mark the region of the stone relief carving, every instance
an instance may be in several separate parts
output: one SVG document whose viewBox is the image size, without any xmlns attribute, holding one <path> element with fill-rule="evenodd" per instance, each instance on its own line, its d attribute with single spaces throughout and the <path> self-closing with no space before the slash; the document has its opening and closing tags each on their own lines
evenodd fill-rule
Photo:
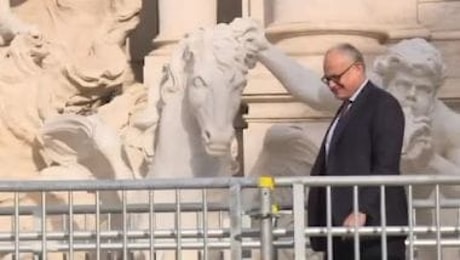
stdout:
<svg viewBox="0 0 460 260">
<path fill-rule="evenodd" d="M 96 1 L 63 1 L 31 0 L 22 2 L 10 10 L 9 1 L 0 0 L 0 92 L 0 130 L 1 134 L 0 161 L 2 165 L 1 178 L 5 180 L 12 179 L 20 180 L 29 179 L 72 179 L 93 178 L 92 172 L 78 164 L 62 164 L 61 167 L 68 167 L 68 172 L 56 167 L 64 159 L 46 155 L 43 140 L 40 135 L 40 130 L 51 118 L 64 114 L 77 114 L 84 115 L 94 113 L 97 108 L 111 100 L 114 95 L 120 92 L 127 93 L 142 86 L 132 82 L 130 69 L 124 49 L 128 33 L 135 27 L 138 21 L 137 15 L 140 9 L 140 1 L 120 1 L 116 0 Z M 21 194 L 21 205 L 33 204 L 41 199 L 34 194 Z M 12 195 L 0 193 L 0 204 L 4 206 L 12 203 Z M 41 13 L 41 16 L 26 16 L 31 11 Z M 50 198 L 50 203 L 58 201 L 63 198 Z M 20 22 L 27 17 L 27 24 Z M 10 226 L 2 220 L 2 226 Z M 81 133 L 85 133 L 85 128 L 81 127 Z"/>
<path fill-rule="evenodd" d="M 0 112 L 2 119 L 2 143 L 8 143 L 1 148 L 3 172 L 16 171 L 15 179 L 24 179 L 36 176 L 37 171 L 46 166 L 39 153 L 41 144 L 37 134 L 44 121 L 58 114 L 88 114 L 111 99 L 113 95 L 133 85 L 130 81 L 130 71 L 123 48 L 128 32 L 134 28 L 138 21 L 137 15 L 140 8 L 140 1 L 110 1 L 110 5 L 104 5 L 106 10 L 101 10 L 102 5 L 93 1 L 66 2 L 38 1 L 27 1 L 16 7 L 18 11 L 26 12 L 30 8 L 45 8 L 49 10 L 38 17 L 33 26 L 41 32 L 37 34 L 17 34 L 8 45 L 0 49 L 0 66 L 9 70 L 0 70 L 0 86 L 2 106 Z M 89 28 L 84 29 L 85 22 L 92 22 L 96 18 L 104 21 Z M 9 11 L 8 1 L 2 1 L 2 9 Z M 70 35 L 83 38 L 79 41 L 66 36 Z M 101 13 L 92 13 L 96 9 Z M 90 34 L 88 30 L 95 31 Z M 47 27 L 51 23 L 55 25 Z"/>
</svg>

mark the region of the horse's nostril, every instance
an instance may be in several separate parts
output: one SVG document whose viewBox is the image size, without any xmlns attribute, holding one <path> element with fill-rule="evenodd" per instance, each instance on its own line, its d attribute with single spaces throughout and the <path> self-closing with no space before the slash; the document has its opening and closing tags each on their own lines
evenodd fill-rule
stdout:
<svg viewBox="0 0 460 260">
<path fill-rule="evenodd" d="M 204 137 L 206 141 L 209 141 L 211 139 L 211 135 L 209 131 L 207 130 L 205 130 L 204 133 Z"/>
</svg>

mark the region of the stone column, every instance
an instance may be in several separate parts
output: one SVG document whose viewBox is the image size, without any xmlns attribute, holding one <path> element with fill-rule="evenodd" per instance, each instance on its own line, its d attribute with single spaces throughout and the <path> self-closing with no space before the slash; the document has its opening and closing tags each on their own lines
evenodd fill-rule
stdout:
<svg viewBox="0 0 460 260">
<path fill-rule="evenodd" d="M 319 27 L 319 29 L 342 30 L 347 29 L 350 31 L 357 30 L 358 32 L 364 30 L 382 30 L 388 33 L 390 39 L 396 39 L 428 36 L 428 31 L 419 25 L 418 19 L 417 0 L 409 0 L 405 1 L 393 0 L 380 1 L 358 0 L 343 1 L 325 0 L 271 0 L 271 26 L 275 27 L 279 25 L 294 23 L 302 23 L 306 26 Z"/>
<path fill-rule="evenodd" d="M 244 13 L 260 21 L 266 28 L 266 33 L 269 40 L 289 55 L 317 72 L 320 77 L 322 73 L 322 60 L 324 52 L 330 47 L 340 42 L 350 42 L 359 48 L 365 55 L 368 68 L 372 67 L 373 58 L 386 48 L 385 44 L 404 38 L 417 37 L 428 37 L 429 31 L 418 24 L 418 17 L 417 0 L 409 0 L 405 1 L 395 0 L 378 1 L 362 0 L 337 1 L 332 0 L 252 0 L 247 3 Z M 324 132 L 331 119 L 334 111 L 316 111 L 294 100 L 268 71 L 261 65 L 251 72 L 251 77 L 245 93 L 249 106 L 249 113 L 246 117 L 249 127 L 245 134 L 245 172 L 248 173 L 256 159 L 266 129 L 276 122 L 308 122 L 312 137 L 319 147 Z"/>
<path fill-rule="evenodd" d="M 217 18 L 217 0 L 158 0 L 159 26 L 159 34 L 153 41 L 155 50 L 145 57 L 144 74 L 144 82 L 148 87 L 157 86 L 158 79 L 161 75 L 161 71 L 163 64 L 169 60 L 169 56 L 176 43 L 187 33 L 196 30 L 201 27 L 212 26 L 216 24 Z"/>
<path fill-rule="evenodd" d="M 210 26 L 215 24 L 217 19 L 217 0 L 196 0 L 192 1 L 186 0 L 159 0 L 159 35 L 154 42 L 160 44 L 167 42 L 173 42 L 178 40 L 186 33 L 195 30 L 200 27 L 205 26 Z"/>
</svg>

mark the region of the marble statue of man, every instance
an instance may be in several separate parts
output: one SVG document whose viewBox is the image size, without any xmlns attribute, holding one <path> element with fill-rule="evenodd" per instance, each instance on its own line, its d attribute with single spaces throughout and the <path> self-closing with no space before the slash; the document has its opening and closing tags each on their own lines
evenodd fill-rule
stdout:
<svg viewBox="0 0 460 260">
<path fill-rule="evenodd" d="M 389 49 L 384 55 L 377 57 L 374 64 L 374 71 L 381 79 L 384 87 L 397 98 L 403 108 L 406 118 L 405 144 L 403 148 L 403 173 L 413 173 L 433 172 L 444 174 L 458 172 L 460 165 L 460 141 L 458 137 L 460 132 L 460 115 L 448 108 L 437 96 L 438 92 L 444 81 L 446 69 L 439 51 L 424 39 L 403 40 Z"/>
</svg>

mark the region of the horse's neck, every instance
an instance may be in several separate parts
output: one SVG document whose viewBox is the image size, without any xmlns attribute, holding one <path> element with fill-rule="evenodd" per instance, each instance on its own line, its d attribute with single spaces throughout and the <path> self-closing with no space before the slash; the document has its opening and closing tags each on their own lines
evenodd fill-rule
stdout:
<svg viewBox="0 0 460 260">
<path fill-rule="evenodd" d="M 192 114 L 183 104 L 183 97 L 175 97 L 169 101 L 162 111 L 159 124 L 158 141 L 152 166 L 149 172 L 149 178 L 168 178 L 191 177 L 198 177 L 207 175 L 211 176 L 219 170 L 220 165 L 219 160 L 213 158 L 207 155 L 204 149 L 201 139 L 201 133 L 198 125 Z"/>
</svg>

